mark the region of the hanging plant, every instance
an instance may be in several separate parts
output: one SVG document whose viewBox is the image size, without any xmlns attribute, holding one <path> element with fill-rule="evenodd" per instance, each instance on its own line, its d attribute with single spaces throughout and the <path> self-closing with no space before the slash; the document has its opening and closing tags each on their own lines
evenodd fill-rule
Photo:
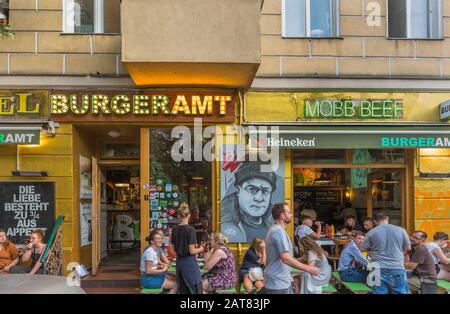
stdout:
<svg viewBox="0 0 450 314">
<path fill-rule="evenodd" d="M 0 23 L 0 38 L 3 39 L 10 39 L 14 38 L 14 32 L 11 28 L 11 27 L 10 23 Z"/>
</svg>

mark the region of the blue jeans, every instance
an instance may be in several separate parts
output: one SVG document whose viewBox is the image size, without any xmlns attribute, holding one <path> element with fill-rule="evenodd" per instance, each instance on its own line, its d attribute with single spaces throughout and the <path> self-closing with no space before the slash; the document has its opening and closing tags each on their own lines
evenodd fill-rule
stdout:
<svg viewBox="0 0 450 314">
<path fill-rule="evenodd" d="M 369 272 L 366 270 L 356 268 L 352 268 L 350 269 L 344 270 L 339 272 L 340 277 L 342 281 L 349 282 L 361 282 L 365 283 Z"/>
<path fill-rule="evenodd" d="M 141 283 L 144 288 L 149 289 L 157 289 L 161 288 L 164 282 L 165 278 L 165 273 L 161 274 L 155 275 L 151 275 L 145 274 L 141 276 Z"/>
<path fill-rule="evenodd" d="M 380 271 L 381 276 L 380 281 L 380 285 L 376 285 L 372 287 L 373 294 L 386 294 L 390 293 L 390 288 L 393 294 L 408 294 L 408 282 L 405 270 L 401 269 L 385 269 L 381 268 Z"/>
</svg>

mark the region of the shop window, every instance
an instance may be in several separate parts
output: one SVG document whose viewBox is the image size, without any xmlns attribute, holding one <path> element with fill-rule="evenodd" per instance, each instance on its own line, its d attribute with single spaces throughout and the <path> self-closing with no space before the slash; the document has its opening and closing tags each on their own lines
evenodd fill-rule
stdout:
<svg viewBox="0 0 450 314">
<path fill-rule="evenodd" d="M 104 143 L 102 146 L 102 153 L 101 155 L 102 159 L 140 159 L 140 150 L 139 143 Z"/>
<path fill-rule="evenodd" d="M 120 0 L 64 0 L 64 32 L 69 33 L 120 33 Z"/>
<path fill-rule="evenodd" d="M 388 3 L 388 20 L 389 38 L 414 38 L 423 39 L 442 38 L 442 0 L 390 0 Z"/>
<path fill-rule="evenodd" d="M 311 164 L 311 163 L 315 164 L 319 163 L 328 164 L 341 163 L 345 163 L 346 157 L 345 159 L 346 154 L 346 150 L 318 149 L 313 149 L 309 150 L 293 150 L 293 164 Z"/>
<path fill-rule="evenodd" d="M 335 37 L 339 36 L 339 0 L 283 0 L 283 37 Z"/>
<path fill-rule="evenodd" d="M 0 23 L 4 23 L 4 24 L 8 23 L 9 19 L 9 0 L 0 0 Z"/>
<path fill-rule="evenodd" d="M 356 164 L 405 164 L 405 150 L 399 149 L 354 149 L 352 152 L 353 163 Z"/>
<path fill-rule="evenodd" d="M 194 150 L 194 138 L 191 139 L 192 149 L 189 154 L 191 157 L 191 161 L 175 161 L 172 155 L 172 149 L 179 140 L 178 138 L 171 138 L 171 129 L 150 129 L 150 173 L 149 192 L 150 212 L 150 228 L 159 228 L 164 230 L 164 240 L 167 245 L 170 237 L 172 227 L 179 222 L 176 215 L 176 211 L 182 202 L 188 203 L 191 210 L 191 225 L 197 230 L 197 242 L 206 241 L 207 234 L 211 232 L 212 224 L 212 163 L 207 161 L 195 161 Z M 183 147 L 182 152 L 185 152 Z"/>
</svg>

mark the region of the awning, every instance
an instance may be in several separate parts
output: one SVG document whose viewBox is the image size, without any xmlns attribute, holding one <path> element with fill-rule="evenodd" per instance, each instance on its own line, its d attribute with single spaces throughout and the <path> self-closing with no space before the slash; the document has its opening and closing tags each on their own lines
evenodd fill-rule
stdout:
<svg viewBox="0 0 450 314">
<path fill-rule="evenodd" d="M 364 149 L 421 148 L 450 148 L 450 124 L 447 126 L 407 126 L 391 126 L 387 127 L 377 126 L 320 126 L 272 126 L 248 125 L 249 139 L 250 146 L 253 148 L 272 147 L 306 149 Z"/>
<path fill-rule="evenodd" d="M 36 145 L 40 144 L 40 134 L 42 123 L 8 123 L 4 124 L 0 123 L 0 145 L 15 145 L 19 144 L 24 145 Z"/>
</svg>

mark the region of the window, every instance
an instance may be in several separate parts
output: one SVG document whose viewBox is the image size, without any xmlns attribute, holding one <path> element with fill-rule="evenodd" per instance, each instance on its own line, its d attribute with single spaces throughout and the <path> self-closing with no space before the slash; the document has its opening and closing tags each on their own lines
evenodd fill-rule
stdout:
<svg viewBox="0 0 450 314">
<path fill-rule="evenodd" d="M 7 23 L 9 18 L 9 0 L 0 0 L 0 23 Z"/>
<path fill-rule="evenodd" d="M 388 2 L 388 19 L 389 37 L 392 38 L 442 38 L 442 4 L 441 0 L 392 0 Z"/>
<path fill-rule="evenodd" d="M 69 33 L 120 33 L 120 0 L 64 0 L 64 32 Z"/>
<path fill-rule="evenodd" d="M 339 32 L 339 0 L 283 0 L 283 37 L 337 37 Z"/>
</svg>

